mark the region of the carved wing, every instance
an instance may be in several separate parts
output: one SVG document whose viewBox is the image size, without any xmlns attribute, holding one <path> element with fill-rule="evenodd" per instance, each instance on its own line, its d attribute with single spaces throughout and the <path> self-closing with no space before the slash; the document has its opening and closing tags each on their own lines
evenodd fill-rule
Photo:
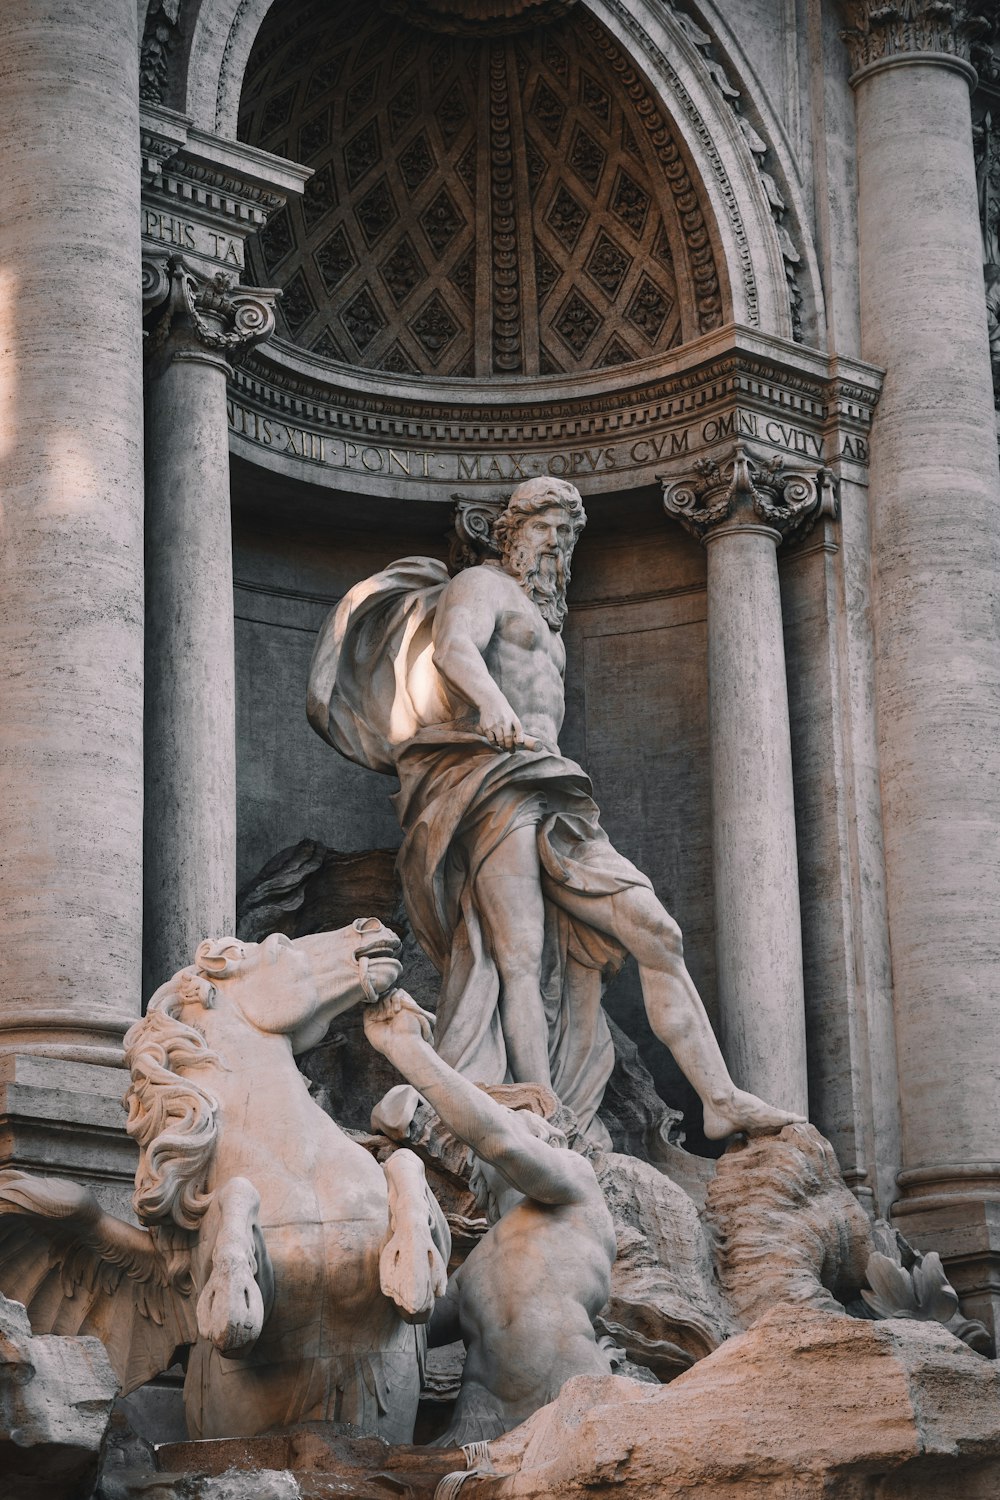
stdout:
<svg viewBox="0 0 1000 1500">
<path fill-rule="evenodd" d="M 102 1341 L 125 1394 L 169 1367 L 178 1348 L 197 1339 L 190 1259 L 191 1234 L 143 1230 L 104 1212 L 91 1191 L 65 1179 L 35 1177 L 13 1169 L 0 1169 L 0 1292 L 26 1306 L 35 1334 L 94 1335 Z"/>
</svg>

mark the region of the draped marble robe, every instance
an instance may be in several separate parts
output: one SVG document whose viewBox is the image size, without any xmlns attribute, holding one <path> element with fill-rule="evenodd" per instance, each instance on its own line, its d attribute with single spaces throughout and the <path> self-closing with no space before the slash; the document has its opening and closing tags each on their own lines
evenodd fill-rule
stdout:
<svg viewBox="0 0 1000 1500">
<path fill-rule="evenodd" d="M 458 1071 L 475 1082 L 500 1083 L 510 1078 L 499 1012 L 500 978 L 483 930 L 475 890 L 476 873 L 506 835 L 527 824 L 536 829 L 546 924 L 541 988 L 547 1024 L 552 1087 L 596 1144 L 610 1141 L 596 1114 L 614 1063 L 614 1049 L 600 1000 L 604 984 L 627 956 L 620 944 L 565 909 L 565 896 L 602 898 L 633 886 L 651 887 L 648 878 L 613 848 L 601 826 L 590 780 L 579 765 L 551 749 L 499 751 L 476 730 L 477 717 L 463 701 L 452 696 L 434 666 L 432 635 L 435 606 L 450 577 L 442 562 L 416 556 L 402 560 L 352 588 L 330 615 L 318 637 L 310 671 L 308 716 L 317 732 L 347 758 L 374 770 L 399 776 L 400 790 L 392 797 L 404 835 L 397 863 L 407 913 L 416 937 L 443 977 L 434 1038 L 438 1053 Z"/>
</svg>

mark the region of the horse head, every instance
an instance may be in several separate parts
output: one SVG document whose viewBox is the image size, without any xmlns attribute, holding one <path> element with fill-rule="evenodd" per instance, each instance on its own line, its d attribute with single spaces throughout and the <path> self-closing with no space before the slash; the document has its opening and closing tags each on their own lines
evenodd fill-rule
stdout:
<svg viewBox="0 0 1000 1500">
<path fill-rule="evenodd" d="M 295 1054 L 321 1042 L 333 1018 L 360 1001 L 372 1002 L 395 985 L 402 968 L 395 956 L 401 947 L 399 939 L 376 918 L 359 918 L 348 927 L 295 939 L 276 932 L 260 943 L 244 943 L 232 938 L 203 941 L 196 950 L 194 968 L 197 976 L 213 993 L 208 1003 L 213 1005 L 222 998 L 260 1032 L 287 1035 Z"/>
<path fill-rule="evenodd" d="M 262 1035 L 286 1035 L 294 1053 L 319 1043 L 335 1017 L 362 1000 L 371 1003 L 394 986 L 402 969 L 395 955 L 401 946 L 398 938 L 376 918 L 359 918 L 348 927 L 295 939 L 274 933 L 259 944 L 228 937 L 204 940 L 197 948 L 193 964 L 178 972 L 153 995 L 145 1017 L 131 1028 L 123 1042 L 132 1080 L 126 1098 L 129 1115 L 126 1128 L 141 1149 L 133 1203 L 141 1222 L 196 1230 L 212 1199 L 204 1184 L 219 1138 L 218 1099 L 191 1073 L 219 1061 L 199 1025 L 199 1011 L 229 1009 Z"/>
</svg>

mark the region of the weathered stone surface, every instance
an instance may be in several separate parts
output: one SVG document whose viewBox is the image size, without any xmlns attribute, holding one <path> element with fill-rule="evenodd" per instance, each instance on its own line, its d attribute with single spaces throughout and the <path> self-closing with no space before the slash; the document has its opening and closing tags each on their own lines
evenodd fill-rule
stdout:
<svg viewBox="0 0 1000 1500">
<path fill-rule="evenodd" d="M 0 1473 L 5 1500 L 87 1500 L 96 1479 L 99 1456 L 119 1384 L 101 1342 L 95 1338 L 33 1337 L 25 1307 L 0 1295 Z"/>
<path fill-rule="evenodd" d="M 633 1362 L 653 1370 L 664 1381 L 718 1346 L 735 1328 L 732 1317 L 719 1294 L 709 1242 L 694 1204 L 684 1191 L 653 1165 L 619 1153 L 600 1154 L 594 1165 L 616 1228 L 617 1256 L 612 1272 L 611 1297 L 599 1320 L 601 1325 L 626 1351 Z"/>
<path fill-rule="evenodd" d="M 577 1379 L 523 1427 L 490 1445 L 492 1461 L 505 1477 L 476 1484 L 476 1500 L 552 1500 L 556 1497 L 628 1495 L 629 1500 L 775 1500 L 921 1500 L 946 1493 L 986 1498 L 1000 1485 L 1000 1375 L 995 1364 L 976 1355 L 941 1328 L 895 1321 L 873 1324 L 785 1306 L 777 1308 L 666 1387 L 657 1390 L 612 1377 L 605 1380 Z"/>
<path fill-rule="evenodd" d="M 875 1248 L 868 1219 L 844 1183 L 832 1147 L 811 1125 L 790 1125 L 778 1134 L 732 1145 L 721 1158 L 707 1192 L 706 1211 L 718 1243 L 716 1262 L 721 1286 L 743 1327 L 778 1302 L 790 1302 L 837 1314 L 861 1292 L 869 1257 Z"/>
</svg>

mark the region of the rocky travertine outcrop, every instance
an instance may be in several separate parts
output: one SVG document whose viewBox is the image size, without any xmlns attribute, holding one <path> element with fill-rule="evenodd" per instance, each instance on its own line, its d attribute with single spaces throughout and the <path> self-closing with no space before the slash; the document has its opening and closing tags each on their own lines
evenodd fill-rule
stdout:
<svg viewBox="0 0 1000 1500">
<path fill-rule="evenodd" d="M 775 1304 L 790 1302 L 837 1314 L 857 1296 L 865 1283 L 866 1264 L 874 1248 L 869 1221 L 843 1180 L 832 1146 L 812 1125 L 787 1125 L 780 1133 L 733 1144 L 720 1160 L 707 1194 L 706 1215 L 717 1241 L 716 1258 L 719 1280 L 729 1302 L 744 1328 Z"/>
<path fill-rule="evenodd" d="M 0 1295 L 0 1489 L 6 1500 L 86 1500 L 94 1486 L 102 1443 L 119 1386 L 101 1341 L 93 1337 L 33 1336 L 25 1307 Z"/>
<path fill-rule="evenodd" d="M 874 1323 L 787 1305 L 770 1310 L 747 1332 L 733 1338 L 666 1387 L 657 1388 L 614 1377 L 570 1380 L 556 1400 L 517 1430 L 488 1445 L 498 1478 L 469 1481 L 461 1500 L 589 1500 L 626 1495 L 633 1500 L 869 1500 L 937 1500 L 944 1494 L 982 1500 L 1000 1494 L 1000 1373 L 995 1363 L 975 1355 L 941 1326 L 898 1321 Z"/>
</svg>

